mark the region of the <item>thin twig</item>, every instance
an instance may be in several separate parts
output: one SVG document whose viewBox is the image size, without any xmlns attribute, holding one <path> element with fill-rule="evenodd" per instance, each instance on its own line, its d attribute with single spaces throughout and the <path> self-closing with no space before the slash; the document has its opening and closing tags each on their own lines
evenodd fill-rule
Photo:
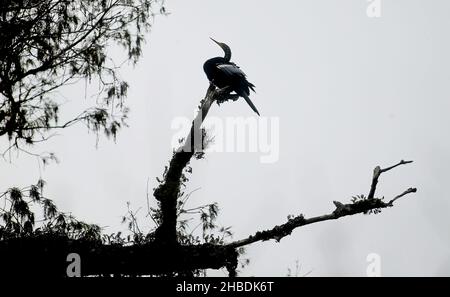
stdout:
<svg viewBox="0 0 450 297">
<path fill-rule="evenodd" d="M 395 201 L 404 196 L 411 193 L 416 193 L 417 191 L 417 189 L 415 188 L 410 188 L 408 189 L 402 193 L 403 194 L 398 195 L 388 202 L 388 204 L 392 206 Z"/>
<path fill-rule="evenodd" d="M 404 165 L 412 163 L 414 161 L 407 161 L 401 160 L 400 162 L 392 166 L 382 169 L 381 170 L 380 166 L 375 167 L 373 174 L 372 182 L 371 186 L 368 196 L 369 200 L 370 199 L 374 198 L 378 180 L 381 174 L 388 171 L 393 169 L 401 165 Z"/>
</svg>

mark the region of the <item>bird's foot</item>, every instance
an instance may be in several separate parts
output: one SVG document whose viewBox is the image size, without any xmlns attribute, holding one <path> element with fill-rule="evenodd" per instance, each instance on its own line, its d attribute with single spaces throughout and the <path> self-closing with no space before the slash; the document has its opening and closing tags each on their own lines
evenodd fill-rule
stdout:
<svg viewBox="0 0 450 297">
<path fill-rule="evenodd" d="M 229 94 L 232 90 L 231 91 L 231 87 L 227 86 L 222 88 L 217 88 L 216 93 L 217 95 L 221 96 Z"/>
<path fill-rule="evenodd" d="M 218 105 L 219 105 L 229 100 L 236 101 L 239 97 L 239 95 L 235 94 L 229 94 L 233 91 L 232 90 L 230 86 L 225 86 L 227 87 L 220 88 L 215 85 L 213 81 L 210 81 L 210 89 L 212 93 L 211 95 L 213 96 L 213 101 L 216 101 Z"/>
<path fill-rule="evenodd" d="M 211 90 L 212 89 L 214 89 L 218 88 L 214 83 L 214 81 L 209 81 L 210 85 Z"/>
<path fill-rule="evenodd" d="M 239 95 L 235 94 L 227 94 L 226 96 L 222 96 L 217 98 L 216 101 L 218 105 L 219 105 L 225 102 L 230 100 L 235 101 L 239 98 Z"/>
</svg>

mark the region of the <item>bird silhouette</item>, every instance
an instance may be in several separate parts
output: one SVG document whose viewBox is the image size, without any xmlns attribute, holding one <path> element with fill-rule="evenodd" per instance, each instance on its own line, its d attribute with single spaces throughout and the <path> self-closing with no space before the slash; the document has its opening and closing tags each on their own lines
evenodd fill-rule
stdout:
<svg viewBox="0 0 450 297">
<path fill-rule="evenodd" d="M 229 46 L 224 43 L 215 40 L 212 38 L 210 39 L 222 48 L 224 52 L 224 57 L 216 57 L 209 59 L 204 63 L 203 68 L 206 75 L 210 82 L 220 89 L 228 87 L 238 95 L 244 98 L 253 111 L 260 115 L 257 109 L 249 97 L 250 93 L 250 89 L 254 92 L 255 86 L 247 80 L 246 75 L 235 63 L 231 62 L 231 50 Z"/>
</svg>

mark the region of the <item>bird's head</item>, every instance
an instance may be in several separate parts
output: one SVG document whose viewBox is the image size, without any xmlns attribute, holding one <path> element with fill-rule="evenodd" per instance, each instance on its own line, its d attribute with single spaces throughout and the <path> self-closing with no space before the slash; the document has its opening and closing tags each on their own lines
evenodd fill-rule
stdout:
<svg viewBox="0 0 450 297">
<path fill-rule="evenodd" d="M 211 40 L 221 47 L 225 54 L 224 59 L 228 61 L 232 60 L 231 59 L 231 51 L 230 47 L 226 44 L 221 42 L 219 42 L 214 39 L 210 37 Z"/>
</svg>

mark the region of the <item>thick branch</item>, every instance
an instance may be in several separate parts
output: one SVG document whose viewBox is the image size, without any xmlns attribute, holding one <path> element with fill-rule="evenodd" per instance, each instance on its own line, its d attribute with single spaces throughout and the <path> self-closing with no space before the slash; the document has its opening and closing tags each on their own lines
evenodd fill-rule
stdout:
<svg viewBox="0 0 450 297">
<path fill-rule="evenodd" d="M 168 246 L 155 243 L 128 246 L 116 245 L 106 245 L 99 242 L 79 240 L 69 240 L 64 237 L 51 236 L 47 237 L 45 235 L 41 237 L 26 237 L 0 241 L 0 254 L 4 255 L 0 269 L 0 276 L 35 276 L 39 275 L 63 277 L 67 276 L 66 271 L 70 262 L 67 262 L 67 256 L 72 253 L 77 253 L 81 260 L 81 276 L 88 276 L 96 275 L 107 276 L 114 275 L 118 276 L 129 275 L 133 276 L 146 275 L 172 275 L 176 274 L 187 275 L 198 269 L 219 269 L 223 267 L 229 267 L 231 271 L 237 264 L 238 254 L 234 248 L 210 244 L 183 246 Z"/>
<path fill-rule="evenodd" d="M 378 180 L 381 174 L 401 165 L 412 163 L 412 161 L 402 161 L 395 165 L 384 169 L 381 169 L 378 165 L 374 170 L 369 197 L 355 201 L 354 203 L 348 204 L 344 204 L 338 201 L 334 201 L 336 208 L 332 213 L 320 216 L 309 218 L 305 218 L 301 215 L 288 219 L 288 222 L 284 224 L 276 226 L 269 230 L 259 231 L 254 234 L 244 239 L 232 242 L 226 245 L 226 246 L 235 248 L 247 245 L 260 241 L 266 241 L 272 239 L 279 241 L 284 237 L 289 236 L 294 229 L 302 226 L 329 220 L 334 220 L 346 216 L 362 213 L 368 214 L 367 213 L 384 208 L 392 207 L 395 201 L 404 196 L 411 193 L 415 193 L 418 189 L 414 188 L 410 188 L 386 203 L 381 199 L 373 197 L 375 193 Z"/>
<path fill-rule="evenodd" d="M 184 169 L 188 164 L 194 154 L 203 150 L 203 134 L 201 126 L 208 113 L 210 108 L 214 101 L 221 102 L 229 100 L 235 100 L 235 96 L 229 94 L 229 89 L 227 88 L 217 90 L 213 84 L 210 84 L 204 100 L 202 100 L 199 111 L 192 123 L 190 132 L 182 147 L 175 152 L 170 162 L 169 167 L 164 177 L 164 182 L 157 187 L 154 192 L 154 196 L 160 203 L 162 215 L 162 223 L 157 230 L 156 235 L 159 240 L 171 244 L 176 243 L 177 238 L 176 234 L 177 212 L 177 200 L 180 192 L 181 178 Z"/>
</svg>

